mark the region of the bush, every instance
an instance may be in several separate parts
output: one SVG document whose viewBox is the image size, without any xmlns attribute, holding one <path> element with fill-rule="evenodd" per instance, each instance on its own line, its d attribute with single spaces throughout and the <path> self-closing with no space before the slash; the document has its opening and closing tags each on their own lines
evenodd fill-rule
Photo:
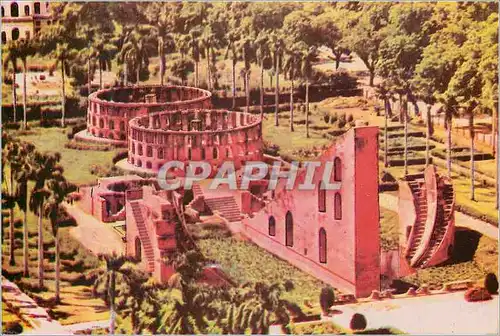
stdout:
<svg viewBox="0 0 500 336">
<path fill-rule="evenodd" d="M 20 334 L 23 332 L 23 328 L 21 324 L 19 322 L 15 321 L 11 321 L 6 324 L 4 330 L 4 334 Z"/>
<path fill-rule="evenodd" d="M 87 126 L 86 123 L 80 123 L 72 127 L 71 131 L 67 134 L 67 136 L 69 140 L 73 139 L 75 134 L 86 129 Z"/>
<path fill-rule="evenodd" d="M 480 287 L 475 287 L 477 288 L 472 288 L 466 291 L 464 295 L 465 300 L 468 302 L 473 302 L 490 300 L 492 297 L 490 293 L 484 288 Z"/>
<path fill-rule="evenodd" d="M 114 155 L 114 157 L 112 159 L 113 164 L 115 164 L 120 161 L 127 158 L 128 156 L 128 152 L 127 150 L 123 150 Z"/>
<path fill-rule="evenodd" d="M 347 122 L 352 122 L 354 119 L 353 115 L 351 114 L 350 113 L 347 117 Z"/>
<path fill-rule="evenodd" d="M 338 119 L 338 114 L 335 112 L 332 116 L 330 120 L 332 124 L 336 123 L 337 122 L 339 118 Z"/>
<path fill-rule="evenodd" d="M 323 118 L 325 123 L 329 123 L 330 119 L 330 115 L 327 113 L 325 114 L 324 114 Z"/>
<path fill-rule="evenodd" d="M 334 304 L 335 300 L 335 296 L 333 288 L 331 286 L 327 286 L 322 288 L 320 295 L 320 305 L 324 315 L 326 315 L 329 313 L 330 307 Z"/>
<path fill-rule="evenodd" d="M 364 315 L 357 313 L 355 313 L 352 317 L 350 323 L 350 329 L 355 330 L 363 330 L 366 328 L 367 324 L 366 317 L 365 319 Z"/>
<path fill-rule="evenodd" d="M 490 294 L 494 294 L 498 292 L 499 285 L 498 280 L 495 274 L 493 273 L 488 273 L 485 278 L 484 283 L 484 287 Z"/>
</svg>

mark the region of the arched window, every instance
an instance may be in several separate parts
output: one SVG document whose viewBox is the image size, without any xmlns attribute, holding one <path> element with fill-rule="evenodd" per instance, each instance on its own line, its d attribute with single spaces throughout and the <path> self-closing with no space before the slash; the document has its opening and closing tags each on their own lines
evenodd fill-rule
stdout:
<svg viewBox="0 0 500 336">
<path fill-rule="evenodd" d="M 142 161 L 141 160 L 137 160 L 137 165 L 138 167 L 142 167 Z"/>
<path fill-rule="evenodd" d="M 24 8 L 25 17 L 26 16 L 30 16 L 30 9 L 29 5 L 25 5 Z"/>
<path fill-rule="evenodd" d="M 12 2 L 14 3 L 11 3 L 10 9 L 11 9 L 10 11 L 11 17 L 18 17 L 19 15 L 19 11 L 18 4 L 16 2 Z"/>
<path fill-rule="evenodd" d="M 120 131 L 125 131 L 125 122 L 124 121 L 120 121 Z"/>
<path fill-rule="evenodd" d="M 40 2 L 35 2 L 34 5 L 34 13 L 36 14 L 40 14 Z"/>
<path fill-rule="evenodd" d="M 271 217 L 270 215 L 268 223 L 268 228 L 269 236 L 275 236 L 276 234 L 276 226 L 275 219 L 272 215 Z"/>
<path fill-rule="evenodd" d="M 337 221 L 338 220 L 342 219 L 342 201 L 340 193 L 336 193 L 334 197 L 334 217 Z"/>
<path fill-rule="evenodd" d="M 293 219 L 292 215 L 290 211 L 289 210 L 286 214 L 285 223 L 285 245 L 291 247 L 293 247 Z"/>
<path fill-rule="evenodd" d="M 143 155 L 143 151 L 142 146 L 140 143 L 138 146 L 138 155 Z"/>
<path fill-rule="evenodd" d="M 153 156 L 152 152 L 152 148 L 151 146 L 147 146 L 146 151 L 146 155 L 147 157 L 151 157 Z"/>
<path fill-rule="evenodd" d="M 336 157 L 334 160 L 334 181 L 341 181 L 342 179 L 342 163 L 340 159 L 341 158 Z"/>
<path fill-rule="evenodd" d="M 188 148 L 188 160 L 191 160 L 192 158 L 192 152 L 191 148 Z"/>
<path fill-rule="evenodd" d="M 164 157 L 164 155 L 163 148 L 159 148 L 157 153 L 158 159 L 163 159 Z"/>
<path fill-rule="evenodd" d="M 230 157 L 230 152 L 229 148 L 226 148 L 226 158 L 230 158 L 231 156 Z"/>
<path fill-rule="evenodd" d="M 203 148 L 201 148 L 201 160 L 205 160 L 205 149 Z"/>
<path fill-rule="evenodd" d="M 109 122 L 109 128 L 112 130 L 114 130 L 114 122 L 115 121 L 111 120 Z"/>
<path fill-rule="evenodd" d="M 142 251 L 141 242 L 139 238 L 140 237 L 136 237 L 135 242 L 135 259 L 140 262 L 142 257 Z"/>
<path fill-rule="evenodd" d="M 5 10 L 3 6 L 1 6 L 1 17 L 4 17 L 5 15 Z"/>
<path fill-rule="evenodd" d="M 12 39 L 13 41 L 18 40 L 19 36 L 20 35 L 19 30 L 18 28 L 14 28 L 12 31 Z"/>
<path fill-rule="evenodd" d="M 321 212 L 326 212 L 326 189 L 325 189 L 323 181 L 321 181 L 321 182 L 318 186 L 318 211 Z"/>
<path fill-rule="evenodd" d="M 212 155 L 213 159 L 217 159 L 218 157 L 218 153 L 217 148 L 214 147 L 212 151 Z"/>
<path fill-rule="evenodd" d="M 6 32 L 4 30 L 1 34 L 1 38 L 2 44 L 8 43 L 7 42 Z"/>
<path fill-rule="evenodd" d="M 100 128 L 104 128 L 104 121 L 105 120 L 101 119 L 99 121 L 99 126 Z"/>
<path fill-rule="evenodd" d="M 133 143 L 131 143 L 131 148 L 132 154 L 135 154 L 135 144 Z"/>
<path fill-rule="evenodd" d="M 146 168 L 148 169 L 152 169 L 152 163 L 148 161 L 146 164 Z"/>
<path fill-rule="evenodd" d="M 319 262 L 322 263 L 326 263 L 327 261 L 327 241 L 326 232 L 324 228 L 321 228 L 319 231 Z"/>
</svg>

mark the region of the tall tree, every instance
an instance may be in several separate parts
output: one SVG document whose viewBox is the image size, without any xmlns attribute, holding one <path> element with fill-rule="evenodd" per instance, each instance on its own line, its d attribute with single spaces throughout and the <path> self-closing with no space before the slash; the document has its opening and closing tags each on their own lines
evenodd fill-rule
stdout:
<svg viewBox="0 0 500 336">
<path fill-rule="evenodd" d="M 15 123 L 17 120 L 17 107 L 16 80 L 17 66 L 20 55 L 19 51 L 17 47 L 17 43 L 14 42 L 16 41 L 12 41 L 3 45 L 3 51 L 2 49 L 3 57 L 3 67 L 5 72 L 8 68 L 8 65 L 11 64 L 12 66 L 12 80 L 11 84 L 12 88 L 12 94 L 13 116 L 13 122 Z"/>
</svg>

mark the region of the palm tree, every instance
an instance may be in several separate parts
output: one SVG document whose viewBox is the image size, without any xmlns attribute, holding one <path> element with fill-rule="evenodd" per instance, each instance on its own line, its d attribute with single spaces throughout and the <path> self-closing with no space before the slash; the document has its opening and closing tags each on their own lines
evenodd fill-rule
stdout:
<svg viewBox="0 0 500 336">
<path fill-rule="evenodd" d="M 44 215 L 44 211 L 45 203 L 49 198 L 51 194 L 47 184 L 49 180 L 56 176 L 62 175 L 62 167 L 58 164 L 61 157 L 59 153 L 51 154 L 42 154 L 35 152 L 33 161 L 35 168 L 32 177 L 35 183 L 31 193 L 29 204 L 30 209 L 38 216 L 38 273 L 39 287 L 44 288 L 44 269 L 43 265 L 44 259 L 44 251 L 43 224 L 42 219 Z"/>
<path fill-rule="evenodd" d="M 99 88 L 102 89 L 103 87 L 102 75 L 102 71 L 111 69 L 111 62 L 114 55 L 116 51 L 116 48 L 114 44 L 108 42 L 110 38 L 105 35 L 98 35 L 93 42 L 91 49 L 91 55 L 97 59 L 98 68 L 99 72 Z"/>
<path fill-rule="evenodd" d="M 294 80 L 298 73 L 301 68 L 301 56 L 300 52 L 308 47 L 303 42 L 299 42 L 292 45 L 288 49 L 286 55 L 287 55 L 284 66 L 284 70 L 288 75 L 291 82 L 290 95 L 290 131 L 293 132 L 294 130 Z"/>
<path fill-rule="evenodd" d="M 160 85 L 164 86 L 164 77 L 166 69 L 166 61 L 165 57 L 166 53 L 170 53 L 174 50 L 175 44 L 173 36 L 170 32 L 174 31 L 176 20 L 179 15 L 179 11 L 181 8 L 181 4 L 177 3 L 169 3 L 153 2 L 148 4 L 145 13 L 145 15 L 148 21 L 152 26 L 151 30 L 157 41 L 157 45 L 159 60 L 160 62 L 159 67 Z"/>
<path fill-rule="evenodd" d="M 279 74 L 282 63 L 281 58 L 283 53 L 284 47 L 284 42 L 281 37 L 280 32 L 276 31 L 271 35 L 270 41 L 271 39 L 271 46 L 273 51 L 273 55 L 274 71 L 276 77 L 275 88 L 275 126 L 279 126 L 279 120 L 278 116 L 279 110 Z"/>
<path fill-rule="evenodd" d="M 22 145 L 17 141 L 9 141 L 3 150 L 4 162 L 8 162 L 9 166 L 9 181 L 8 192 L 5 194 L 7 202 L 5 204 L 6 208 L 8 208 L 10 212 L 9 217 L 10 222 L 9 225 L 9 265 L 16 265 L 14 250 L 15 250 L 14 227 L 14 210 L 18 197 L 17 188 L 14 182 L 22 166 L 22 161 L 27 153 L 24 153 Z"/>
<path fill-rule="evenodd" d="M 23 123 L 22 127 L 25 131 L 27 127 L 27 75 L 28 70 L 27 61 L 28 57 L 35 54 L 35 48 L 33 44 L 32 40 L 22 39 L 14 42 L 18 50 L 19 56 L 23 64 Z"/>
<path fill-rule="evenodd" d="M 50 220 L 52 232 L 55 239 L 55 302 L 60 303 L 60 248 L 59 225 L 58 220 L 64 212 L 62 204 L 67 198 L 70 193 L 76 190 L 76 187 L 65 180 L 64 176 L 60 174 L 61 172 L 54 175 L 52 179 L 48 181 L 48 188 L 50 192 L 50 195 L 44 205 L 44 215 Z"/>
<path fill-rule="evenodd" d="M 17 204 L 23 212 L 23 274 L 25 277 L 29 276 L 29 271 L 28 264 L 29 260 L 28 239 L 28 227 L 27 223 L 28 203 L 28 181 L 33 178 L 33 171 L 32 160 L 35 148 L 32 143 L 22 143 L 23 149 L 22 167 L 17 175 Z"/>
<path fill-rule="evenodd" d="M 61 123 L 61 127 L 65 127 L 65 116 L 66 106 L 65 75 L 70 73 L 70 68 L 69 66 L 71 61 L 77 57 L 78 53 L 75 49 L 71 49 L 69 43 L 58 43 L 56 48 L 52 53 L 56 61 L 56 66 L 60 64 L 61 72 L 61 102 L 62 108 Z"/>
<path fill-rule="evenodd" d="M 5 45 L 2 52 L 4 56 L 3 57 L 4 61 L 3 62 L 4 71 L 6 71 L 10 63 L 13 70 L 12 81 L 11 86 L 12 84 L 12 93 L 13 115 L 13 121 L 15 124 L 17 117 L 17 101 L 16 86 L 16 82 L 17 62 L 20 57 L 19 52 L 16 41 L 11 41 Z"/>
<path fill-rule="evenodd" d="M 124 43 L 121 49 L 121 55 L 125 61 L 130 60 L 135 68 L 136 74 L 136 83 L 139 84 L 140 80 L 140 71 L 143 66 L 147 68 L 150 56 L 155 48 L 151 36 L 150 37 L 148 27 L 142 26 L 136 26 L 125 38 Z"/>
<path fill-rule="evenodd" d="M 305 81 L 305 87 L 306 91 L 305 94 L 305 98 L 306 128 L 306 137 L 308 138 L 310 137 L 309 132 L 309 88 L 310 80 L 312 76 L 313 72 L 312 64 L 317 58 L 317 51 L 314 46 L 302 51 L 302 56 L 301 62 L 302 68 L 300 69 L 301 75 Z"/>
<path fill-rule="evenodd" d="M 263 30 L 258 36 L 256 41 L 257 49 L 256 58 L 260 64 L 261 71 L 260 78 L 260 106 L 261 120 L 263 119 L 264 109 L 264 75 L 265 63 L 270 60 L 270 53 L 268 36 L 269 32 Z"/>
<path fill-rule="evenodd" d="M 254 52 L 252 43 L 253 39 L 245 37 L 245 38 L 241 39 L 238 47 L 241 52 L 244 65 L 243 73 L 244 77 L 246 101 L 246 112 L 250 111 L 249 110 L 250 102 L 250 86 L 249 79 L 251 68 L 251 63 L 254 57 Z"/>
<path fill-rule="evenodd" d="M 198 67 L 200 59 L 200 48 L 199 37 L 201 36 L 201 32 L 199 28 L 200 27 L 194 27 L 194 28 L 190 30 L 189 34 L 190 38 L 189 43 L 189 48 L 191 53 L 191 57 L 193 60 L 195 64 L 195 87 L 199 87 L 199 72 Z"/>
<path fill-rule="evenodd" d="M 377 88 L 377 96 L 384 101 L 384 106 L 384 166 L 388 168 L 388 119 L 391 112 L 390 101 L 389 103 L 390 96 L 390 92 L 386 83 L 381 83 Z"/>
<path fill-rule="evenodd" d="M 116 287 L 117 283 L 130 282 L 128 276 L 128 272 L 124 270 L 124 265 L 131 259 L 125 256 L 118 256 L 115 252 L 111 255 L 100 255 L 99 258 L 105 262 L 105 267 L 99 270 L 99 273 L 93 285 L 93 292 L 94 296 L 103 295 L 109 304 L 110 314 L 110 333 L 112 336 L 115 332 L 115 324 L 116 314 L 115 309 Z"/>
<path fill-rule="evenodd" d="M 228 34 L 227 39 L 228 41 L 225 56 L 226 60 L 230 55 L 232 66 L 232 109 L 234 110 L 236 107 L 236 65 L 239 57 L 238 53 L 237 44 L 239 37 L 235 30 L 231 30 Z"/>
<path fill-rule="evenodd" d="M 447 147 L 447 157 L 446 161 L 447 171 L 448 176 L 451 177 L 452 169 L 452 134 L 453 120 L 453 116 L 457 109 L 457 102 L 454 96 L 446 94 L 439 95 L 438 99 L 443 105 L 444 112 L 445 116 L 445 127 L 447 131 L 447 142 L 446 140 Z"/>
</svg>

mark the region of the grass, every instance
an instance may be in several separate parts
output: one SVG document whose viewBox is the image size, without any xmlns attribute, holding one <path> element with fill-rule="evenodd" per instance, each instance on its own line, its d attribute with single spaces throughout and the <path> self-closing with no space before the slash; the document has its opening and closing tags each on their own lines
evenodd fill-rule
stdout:
<svg viewBox="0 0 500 336">
<path fill-rule="evenodd" d="M 443 283 L 452 281 L 465 280 L 471 280 L 482 281 L 487 273 L 492 272 L 498 275 L 498 242 L 492 239 L 473 232 L 468 230 L 462 230 L 462 235 L 456 235 L 456 244 L 462 246 L 457 246 L 451 261 L 447 264 L 440 266 L 423 269 L 419 269 L 416 273 L 403 278 L 404 281 L 417 285 L 427 284 L 431 287 L 440 288 Z M 459 239 L 465 235 L 469 236 L 464 239 Z M 471 238 L 471 233 L 477 238 Z M 461 244 L 458 239 L 462 240 Z M 466 250 L 472 249 L 471 252 Z M 471 256 L 466 254 L 474 254 Z"/>
<path fill-rule="evenodd" d="M 249 242 L 239 241 L 232 238 L 219 239 L 215 238 L 201 239 L 197 243 L 203 253 L 207 258 L 215 260 L 219 263 L 228 276 L 238 283 L 253 282 L 261 281 L 268 283 L 277 283 L 291 280 L 294 284 L 295 288 L 293 291 L 284 293 L 282 297 L 298 304 L 305 312 L 308 301 L 311 305 L 318 306 L 319 296 L 321 289 L 324 285 L 322 282 L 262 249 L 256 245 Z"/>
<path fill-rule="evenodd" d="M 317 335 L 340 334 L 385 334 L 383 335 L 392 334 L 405 334 L 396 328 L 388 327 L 373 329 L 368 329 L 361 331 L 355 332 L 349 329 L 344 328 L 331 321 L 316 321 L 314 322 L 309 322 L 297 324 L 291 324 L 291 334 L 302 335 L 310 335 L 314 334 Z"/>
<path fill-rule="evenodd" d="M 63 129 L 55 127 L 47 128 L 36 127 L 31 129 L 26 135 L 18 135 L 19 139 L 33 143 L 40 152 L 59 152 L 61 155 L 61 164 L 64 168 L 64 175 L 69 181 L 78 184 L 83 184 L 94 183 L 97 178 L 90 170 L 94 167 L 103 167 L 110 168 L 112 165 L 112 158 L 119 150 L 114 149 L 109 151 L 105 151 L 85 150 L 85 151 L 66 148 L 65 145 L 68 141 L 66 133 L 70 131 L 70 128 Z M 15 131 L 12 135 L 16 135 Z"/>
<path fill-rule="evenodd" d="M 399 218 L 398 213 L 382 207 L 380 209 L 380 239 L 381 249 L 384 251 L 388 251 L 394 249 L 398 247 L 399 235 L 399 226 L 398 228 Z"/>
<path fill-rule="evenodd" d="M 29 331 L 32 328 L 25 322 L 9 308 L 5 302 L 2 302 L 2 332 L 5 333 L 5 328 L 7 323 L 14 322 L 18 322 L 23 328 L 23 332 Z"/>
</svg>

